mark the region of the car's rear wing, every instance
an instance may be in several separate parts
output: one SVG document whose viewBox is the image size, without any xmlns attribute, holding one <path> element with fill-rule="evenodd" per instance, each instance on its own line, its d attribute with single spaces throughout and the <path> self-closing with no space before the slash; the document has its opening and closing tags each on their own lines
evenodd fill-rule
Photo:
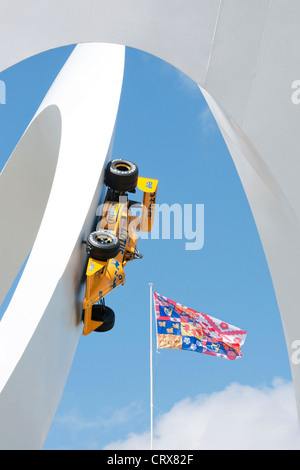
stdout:
<svg viewBox="0 0 300 470">
<path fill-rule="evenodd" d="M 138 188 L 144 192 L 141 218 L 141 222 L 139 228 L 140 231 L 145 232 L 150 232 L 152 228 L 154 220 L 156 199 L 157 193 L 158 180 L 139 177 L 138 180 Z"/>
</svg>

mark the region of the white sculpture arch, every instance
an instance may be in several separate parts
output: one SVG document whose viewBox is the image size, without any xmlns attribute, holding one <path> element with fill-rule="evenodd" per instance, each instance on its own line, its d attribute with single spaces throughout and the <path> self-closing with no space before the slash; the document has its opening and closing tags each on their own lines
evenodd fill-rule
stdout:
<svg viewBox="0 0 300 470">
<path fill-rule="evenodd" d="M 0 323 L 0 449 L 40 449 L 43 445 L 67 380 L 82 328 L 81 317 L 82 310 L 81 285 L 84 278 L 86 251 L 83 242 L 92 229 L 103 185 L 103 170 L 107 158 L 111 158 L 113 136 L 123 79 L 124 47 L 104 44 L 77 46 L 51 88 L 0 176 L 0 214 L 6 227 L 5 239 L 1 251 L 1 279 L 5 280 L 3 296 L 31 250 L 26 266 L 12 299 Z M 8 248 L 19 235 L 21 228 L 24 244 L 18 244 L 14 257 Z M 13 201 L 7 205 L 8 196 Z M 25 212 L 19 218 L 20 209 Z"/>
<path fill-rule="evenodd" d="M 300 364 L 294 360 L 295 346 L 300 339 L 300 290 L 298 286 L 300 275 L 299 223 L 300 213 L 300 192 L 298 180 L 300 161 L 298 154 L 300 143 L 300 110 L 292 101 L 292 84 L 298 78 L 298 59 L 300 55 L 299 27 L 300 3 L 296 0 L 243 0 L 174 0 L 142 2 L 138 0 L 44 0 L 16 0 L 10 3 L 0 0 L 0 8 L 3 13 L 0 18 L 0 71 L 32 55 L 52 48 L 70 44 L 98 42 L 122 44 L 148 52 L 174 65 L 199 84 L 217 121 L 235 163 L 251 207 L 263 245 L 273 281 L 282 319 L 295 388 L 298 410 L 300 410 Z"/>
<path fill-rule="evenodd" d="M 61 118 L 60 111 L 54 104 L 41 111 L 28 127 L 22 139 L 11 156 L 1 174 L 0 195 L 0 218 L 2 227 L 14 227 L 14 230 L 3 230 L 1 236 L 0 258 L 2 267 L 0 274 L 1 289 L 0 294 L 0 303 L 1 305 L 10 288 L 12 283 L 22 267 L 33 245 L 45 211 L 54 178 L 59 152 L 61 140 Z M 12 258 L 9 246 L 14 246 L 14 255 Z M 22 228 L 22 244 L 19 240 L 21 226 Z M 8 210 L 7 201 L 10 201 Z"/>
</svg>

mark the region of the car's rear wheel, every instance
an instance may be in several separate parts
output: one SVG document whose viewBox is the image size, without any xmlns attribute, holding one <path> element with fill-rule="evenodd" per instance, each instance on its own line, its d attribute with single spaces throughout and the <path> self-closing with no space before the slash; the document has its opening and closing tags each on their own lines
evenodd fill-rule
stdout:
<svg viewBox="0 0 300 470">
<path fill-rule="evenodd" d="M 97 304 L 92 306 L 92 320 L 102 322 L 104 323 L 95 330 L 95 332 L 105 332 L 109 331 L 114 327 L 115 321 L 115 315 L 114 311 L 110 308 L 102 304 Z"/>
<path fill-rule="evenodd" d="M 138 169 L 137 165 L 127 160 L 121 159 L 114 159 L 108 163 L 105 172 L 105 184 L 110 188 L 117 191 L 124 192 L 133 192 L 137 186 L 138 178 Z"/>
<path fill-rule="evenodd" d="M 119 251 L 120 245 L 119 239 L 112 232 L 105 230 L 99 230 L 101 231 L 92 232 L 88 237 L 86 246 L 87 248 L 87 252 L 91 258 L 101 261 L 105 261 L 109 259 L 113 258 L 117 255 Z"/>
</svg>

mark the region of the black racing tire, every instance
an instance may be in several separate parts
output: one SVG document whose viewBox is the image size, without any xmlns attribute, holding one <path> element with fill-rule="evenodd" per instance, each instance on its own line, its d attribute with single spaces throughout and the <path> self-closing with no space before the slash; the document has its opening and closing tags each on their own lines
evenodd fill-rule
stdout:
<svg viewBox="0 0 300 470">
<path fill-rule="evenodd" d="M 102 322 L 104 323 L 96 329 L 94 331 L 99 333 L 104 332 L 110 331 L 114 326 L 115 322 L 115 315 L 114 311 L 110 308 L 104 305 L 100 304 L 97 304 L 92 306 L 92 320 Z"/>
<path fill-rule="evenodd" d="M 114 159 L 108 163 L 105 172 L 105 179 L 104 181 L 107 186 L 112 189 L 121 192 L 134 192 L 138 182 L 138 169 L 137 165 L 127 160 L 121 159 Z"/>
<path fill-rule="evenodd" d="M 100 261 L 106 261 L 109 259 L 113 258 L 117 255 L 119 251 L 120 245 L 119 239 L 111 232 L 107 230 L 99 230 L 101 231 L 92 232 L 89 236 L 87 240 L 86 247 L 87 252 L 90 257 Z"/>
</svg>

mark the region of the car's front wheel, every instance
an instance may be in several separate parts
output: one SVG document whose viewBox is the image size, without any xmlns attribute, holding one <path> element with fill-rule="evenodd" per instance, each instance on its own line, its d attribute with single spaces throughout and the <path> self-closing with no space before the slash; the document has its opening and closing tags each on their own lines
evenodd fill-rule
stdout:
<svg viewBox="0 0 300 470">
<path fill-rule="evenodd" d="M 87 252 L 91 258 L 101 261 L 107 261 L 107 260 L 115 257 L 119 253 L 120 243 L 118 237 L 111 232 L 107 230 L 99 230 L 91 233 L 87 240 L 86 246 Z"/>
</svg>

